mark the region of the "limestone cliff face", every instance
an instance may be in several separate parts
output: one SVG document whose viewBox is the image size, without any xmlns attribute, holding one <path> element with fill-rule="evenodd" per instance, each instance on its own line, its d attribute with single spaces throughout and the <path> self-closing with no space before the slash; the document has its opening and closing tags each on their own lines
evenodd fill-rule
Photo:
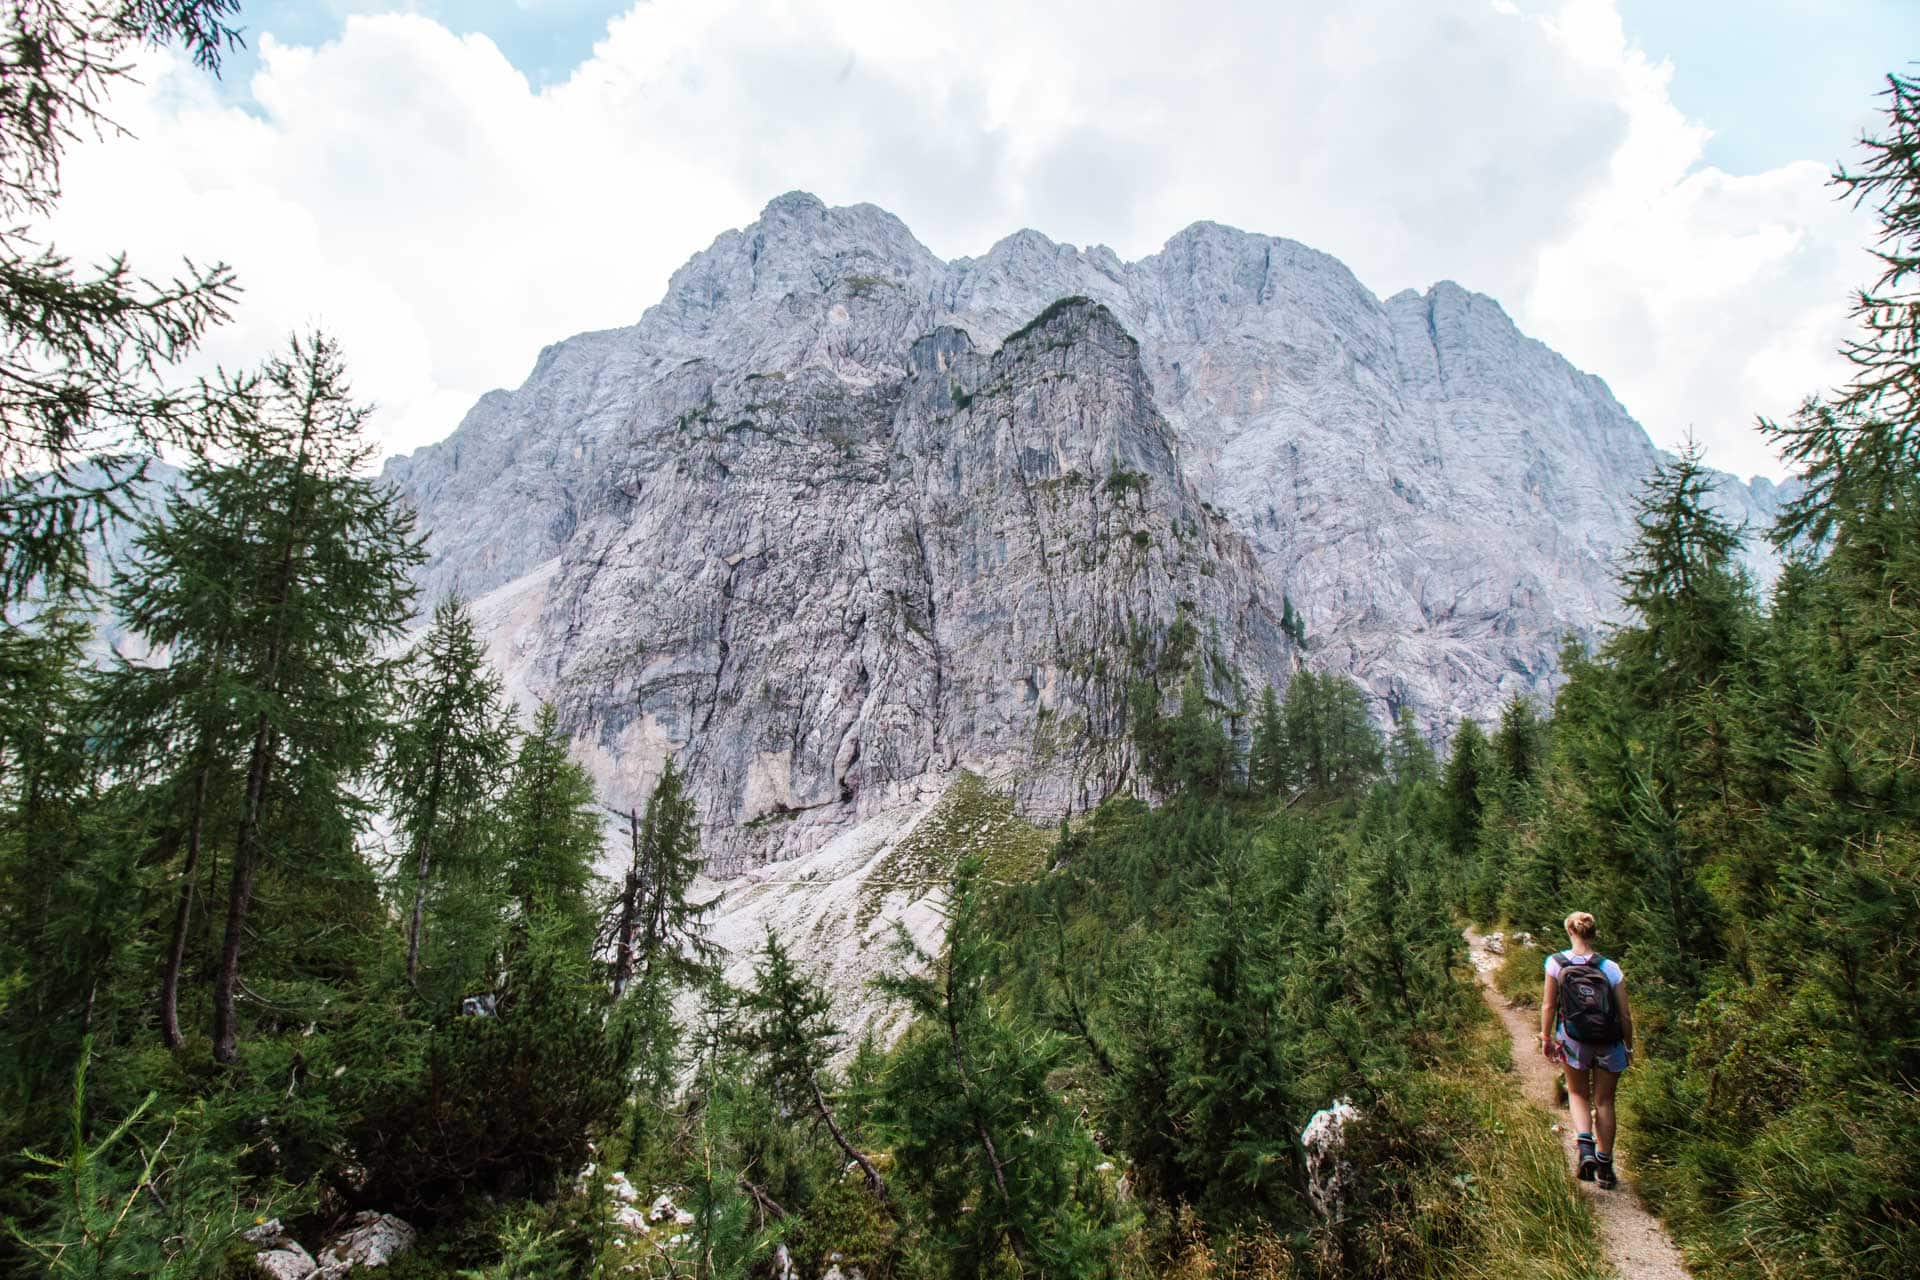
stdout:
<svg viewBox="0 0 1920 1280">
<path fill-rule="evenodd" d="M 1136 343 L 1098 303 L 1059 305 L 992 354 L 978 352 L 964 330 L 940 327 L 899 351 L 893 377 L 853 380 L 818 365 L 731 375 L 698 358 L 662 380 L 662 408 L 579 451 L 620 460 L 559 489 L 564 520 L 541 522 L 559 555 L 521 632 L 520 684 L 554 700 L 615 804 L 637 803 L 670 751 L 689 773 L 709 823 L 707 847 L 719 866 L 743 866 L 816 847 L 833 832 L 913 798 L 963 769 L 993 779 L 1036 815 L 1087 806 L 1130 780 L 1124 709 L 1130 680 L 1180 681 L 1166 649 L 1184 636 L 1224 705 L 1238 706 L 1266 682 L 1284 683 L 1290 648 L 1277 623 L 1280 610 L 1243 539 L 1203 503 L 1180 467 L 1174 433 L 1156 409 Z"/>
<path fill-rule="evenodd" d="M 1240 707 L 1299 658 L 1275 623 L 1284 597 L 1305 616 L 1312 664 L 1351 672 L 1388 708 L 1409 704 L 1430 724 L 1492 711 L 1509 692 L 1545 692 L 1563 633 L 1593 633 L 1615 611 L 1614 557 L 1631 535 L 1634 492 L 1660 455 L 1602 384 L 1519 332 L 1494 301 L 1447 283 L 1380 301 L 1335 260 L 1292 242 L 1199 223 L 1135 264 L 1021 231 L 979 259 L 943 263 L 875 207 L 831 208 L 795 192 L 695 257 L 632 329 L 582 335 L 546 350 L 520 390 L 487 395 L 448 440 L 388 464 L 433 536 L 424 589 L 475 595 L 517 689 L 555 699 L 615 804 L 642 796 L 669 750 L 688 765 L 723 866 L 810 851 L 837 830 L 970 770 L 997 779 L 1037 816 L 1088 803 L 1130 777 L 1121 718 L 1127 680 L 1177 681 L 1173 660 L 1199 659 L 1222 706 Z M 1764 519 L 1778 495 L 1728 479 L 1721 499 L 1734 514 Z"/>
</svg>

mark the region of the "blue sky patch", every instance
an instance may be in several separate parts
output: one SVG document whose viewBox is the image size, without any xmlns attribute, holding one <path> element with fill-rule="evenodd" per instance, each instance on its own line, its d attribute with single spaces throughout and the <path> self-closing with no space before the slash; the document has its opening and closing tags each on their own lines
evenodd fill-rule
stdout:
<svg viewBox="0 0 1920 1280">
<path fill-rule="evenodd" d="M 222 79 L 240 95 L 258 65 L 258 37 L 265 32 L 285 43 L 312 46 L 339 37 L 350 14 L 410 12 L 432 19 L 458 34 L 485 33 L 536 88 L 564 81 L 578 65 L 591 56 L 594 44 L 605 35 L 609 19 L 634 7 L 631 0 L 250 0 L 243 5 L 239 20 L 249 47 L 229 58 Z"/>
</svg>

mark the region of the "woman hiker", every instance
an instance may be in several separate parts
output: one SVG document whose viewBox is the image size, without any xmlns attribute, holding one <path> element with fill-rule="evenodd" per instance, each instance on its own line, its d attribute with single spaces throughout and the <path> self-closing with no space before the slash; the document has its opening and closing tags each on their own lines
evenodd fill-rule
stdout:
<svg viewBox="0 0 1920 1280">
<path fill-rule="evenodd" d="M 1548 1060 L 1563 1063 L 1572 1116 L 1578 1124 L 1579 1178 L 1610 1189 L 1618 1185 L 1612 1157 L 1616 1129 L 1615 1095 L 1618 1079 L 1631 1061 L 1633 1030 L 1622 970 L 1618 964 L 1597 954 L 1593 946 L 1597 928 L 1593 915 L 1576 911 L 1563 922 L 1572 947 L 1546 958 L 1540 1043 Z"/>
</svg>

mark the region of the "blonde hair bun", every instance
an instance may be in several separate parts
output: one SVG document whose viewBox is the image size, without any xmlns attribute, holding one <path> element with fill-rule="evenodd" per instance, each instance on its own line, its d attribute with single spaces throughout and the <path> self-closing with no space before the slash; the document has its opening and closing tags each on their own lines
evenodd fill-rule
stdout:
<svg viewBox="0 0 1920 1280">
<path fill-rule="evenodd" d="M 1569 933 L 1583 940 L 1591 941 L 1597 933 L 1597 924 L 1593 915 L 1583 911 L 1576 911 L 1565 918 L 1564 926 Z"/>
</svg>

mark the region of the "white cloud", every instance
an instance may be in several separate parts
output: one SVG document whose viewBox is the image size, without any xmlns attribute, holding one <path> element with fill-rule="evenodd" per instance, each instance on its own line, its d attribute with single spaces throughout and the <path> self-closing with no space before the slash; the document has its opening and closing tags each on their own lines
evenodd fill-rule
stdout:
<svg viewBox="0 0 1920 1280">
<path fill-rule="evenodd" d="M 569 81 L 536 92 L 485 37 L 458 37 L 422 16 L 352 17 L 341 40 L 313 50 L 265 43 L 248 114 L 172 58 L 153 59 L 147 88 L 113 104 L 140 141 L 86 147 L 70 165 L 62 239 L 97 252 L 125 246 L 151 271 L 182 251 L 232 260 L 249 289 L 240 320 L 216 344 L 220 359 L 248 364 L 295 326 L 321 323 L 343 338 L 362 393 L 382 403 L 379 431 L 400 450 L 444 435 L 481 391 L 520 380 L 540 346 L 580 330 L 632 322 L 689 254 L 790 187 L 891 208 L 940 254 L 977 253 L 1021 225 L 1137 257 L 1195 218 L 1291 236 L 1340 256 L 1382 294 L 1448 276 L 1501 298 L 1526 328 L 1607 379 L 1664 444 L 1691 424 L 1723 466 L 1764 466 L 1751 415 L 1781 411 L 1831 377 L 1845 289 L 1862 271 L 1860 217 L 1829 202 L 1813 166 L 1738 178 L 1698 167 L 1705 130 L 1671 107 L 1664 75 L 1627 44 L 1609 0 L 1572 0 L 1551 14 L 1480 0 L 1358 0 L 1325 17 L 1291 5 L 1020 4 L 999 0 L 951 9 L 868 0 L 657 0 L 621 17 Z"/>
</svg>

